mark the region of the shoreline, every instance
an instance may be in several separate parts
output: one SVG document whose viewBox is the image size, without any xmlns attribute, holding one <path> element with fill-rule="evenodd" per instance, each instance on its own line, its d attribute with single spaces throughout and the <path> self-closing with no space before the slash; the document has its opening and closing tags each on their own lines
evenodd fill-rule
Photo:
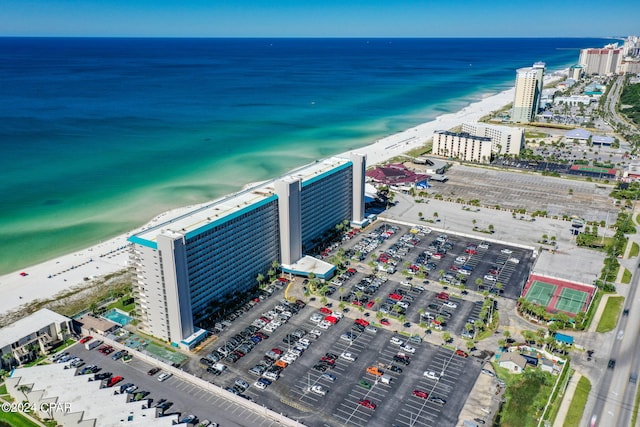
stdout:
<svg viewBox="0 0 640 427">
<path fill-rule="evenodd" d="M 0 276 L 0 290 L 4 297 L 0 305 L 0 314 L 4 316 L 21 309 L 24 305 L 37 300 L 50 299 L 70 288 L 91 282 L 93 278 L 122 270 L 128 266 L 129 256 L 127 237 L 144 229 L 209 203 L 205 202 L 182 207 L 160 213 L 145 224 L 130 231 L 84 249 L 56 257 Z M 492 112 L 500 109 L 512 102 L 515 88 L 511 88 L 469 104 L 457 112 L 444 114 L 433 120 L 380 139 L 368 145 L 331 156 L 344 157 L 354 152 L 367 155 L 367 166 L 375 165 L 424 145 L 436 130 L 447 130 L 468 121 L 475 121 Z M 561 78 L 556 71 L 545 78 L 545 85 Z"/>
</svg>

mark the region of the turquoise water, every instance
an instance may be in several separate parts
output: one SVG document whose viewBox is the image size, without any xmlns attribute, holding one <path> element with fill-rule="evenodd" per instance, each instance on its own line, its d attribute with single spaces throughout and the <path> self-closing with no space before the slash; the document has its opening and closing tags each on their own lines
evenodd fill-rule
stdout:
<svg viewBox="0 0 640 427">
<path fill-rule="evenodd" d="M 460 108 L 513 85 L 515 69 L 543 59 L 552 70 L 573 64 L 578 59 L 578 48 L 603 45 L 603 40 L 579 39 L 124 39 L 0 38 L 0 74 L 2 101 L 0 105 L 0 171 L 0 273 L 14 271 L 49 258 L 86 247 L 135 228 L 165 210 L 211 199 L 240 189 L 245 183 L 269 179 L 297 166 L 374 142 L 378 139 Z"/>
<path fill-rule="evenodd" d="M 124 326 L 131 322 L 132 318 L 129 316 L 115 309 L 112 309 L 103 314 L 103 317 L 120 325 Z"/>
</svg>

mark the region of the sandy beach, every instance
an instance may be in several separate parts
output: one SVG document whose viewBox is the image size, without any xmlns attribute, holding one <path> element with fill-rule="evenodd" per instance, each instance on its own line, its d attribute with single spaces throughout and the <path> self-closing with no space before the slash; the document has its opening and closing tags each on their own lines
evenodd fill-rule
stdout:
<svg viewBox="0 0 640 427">
<path fill-rule="evenodd" d="M 118 271 L 128 265 L 129 254 L 127 237 L 145 228 L 191 210 L 197 206 L 187 206 L 162 213 L 157 216 L 144 226 L 132 231 L 86 249 L 72 253 L 4 275 L 0 277 L 0 293 L 4 296 L 0 302 L 0 313 L 5 314 L 17 310 L 24 304 L 39 299 L 49 299 L 71 287 L 85 283 L 95 277 Z M 433 121 L 425 123 L 379 140 L 370 145 L 338 155 L 342 156 L 354 152 L 366 154 L 368 165 L 377 164 L 422 145 L 431 138 L 434 131 L 449 129 L 468 121 L 475 121 L 491 112 L 499 109 L 512 102 L 514 93 L 512 88 L 472 104 L 455 113 L 442 115 Z M 552 81 L 554 76 L 548 76 L 546 83 Z"/>
</svg>

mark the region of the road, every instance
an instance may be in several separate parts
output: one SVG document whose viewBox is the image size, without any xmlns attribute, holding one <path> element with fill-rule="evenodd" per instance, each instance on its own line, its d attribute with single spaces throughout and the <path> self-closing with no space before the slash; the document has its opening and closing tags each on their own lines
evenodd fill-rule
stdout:
<svg viewBox="0 0 640 427">
<path fill-rule="evenodd" d="M 636 342 L 636 338 L 640 332 L 640 310 L 631 308 L 638 305 L 637 287 L 640 280 L 640 266 L 633 275 L 633 280 L 630 286 L 630 292 L 623 308 L 629 310 L 629 315 L 621 317 L 616 333 L 616 339 L 612 348 L 609 358 L 616 361 L 614 369 L 608 369 L 603 378 L 597 390 L 597 397 L 591 418 L 597 420 L 596 426 L 626 426 L 630 425 L 637 385 L 629 381 L 630 374 L 640 372 L 640 342 Z"/>
</svg>

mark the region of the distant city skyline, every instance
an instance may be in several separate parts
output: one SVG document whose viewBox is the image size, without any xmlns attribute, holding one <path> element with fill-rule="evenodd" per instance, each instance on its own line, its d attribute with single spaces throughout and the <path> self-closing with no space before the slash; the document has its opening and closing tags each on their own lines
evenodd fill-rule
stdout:
<svg viewBox="0 0 640 427">
<path fill-rule="evenodd" d="M 470 0 L 447 2 L 428 0 L 306 0 L 245 0 L 241 1 L 201 0 L 182 1 L 172 0 L 136 0 L 131 2 L 119 0 L 31 0 L 11 1 L 3 0 L 0 18 L 0 36 L 106 36 L 129 37 L 620 37 L 638 33 L 637 17 L 640 11 L 640 3 L 634 0 L 623 0 L 607 6 L 596 0 L 571 0 L 559 3 L 551 0 L 540 0 L 534 3 L 520 3 L 503 0 L 486 1 Z"/>
</svg>

